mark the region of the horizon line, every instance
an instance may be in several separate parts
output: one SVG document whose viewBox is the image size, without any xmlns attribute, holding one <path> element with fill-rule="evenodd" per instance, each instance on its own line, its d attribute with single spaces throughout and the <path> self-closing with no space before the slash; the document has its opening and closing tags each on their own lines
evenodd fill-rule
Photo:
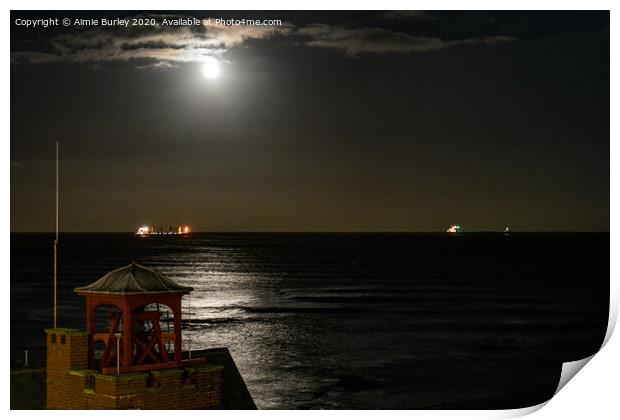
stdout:
<svg viewBox="0 0 620 420">
<path fill-rule="evenodd" d="M 414 233 L 449 233 L 444 230 L 244 230 L 213 230 L 211 231 L 193 231 L 184 235 L 199 234 L 240 234 L 238 233 L 251 234 L 279 233 L 290 234 L 333 233 L 349 233 L 353 234 L 358 233 L 362 234 L 365 233 L 401 233 L 405 234 Z M 610 233 L 610 230 L 516 230 L 512 230 L 510 234 L 521 233 Z M 123 230 L 111 230 L 107 231 L 97 230 L 71 230 L 69 231 L 59 231 L 59 234 L 84 234 L 88 233 L 93 234 L 95 233 L 136 234 L 135 231 Z M 55 230 L 47 231 L 15 231 L 11 230 L 10 234 L 55 234 Z M 473 230 L 460 233 L 506 233 L 501 230 Z"/>
</svg>

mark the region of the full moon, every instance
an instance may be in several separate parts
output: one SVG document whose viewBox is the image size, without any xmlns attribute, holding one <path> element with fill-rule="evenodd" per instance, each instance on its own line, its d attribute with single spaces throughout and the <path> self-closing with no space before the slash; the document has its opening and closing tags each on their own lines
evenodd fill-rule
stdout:
<svg viewBox="0 0 620 420">
<path fill-rule="evenodd" d="M 211 57 L 207 57 L 203 64 L 202 71 L 204 76 L 208 79 L 214 79 L 218 78 L 221 72 L 219 62 L 215 58 Z"/>
</svg>

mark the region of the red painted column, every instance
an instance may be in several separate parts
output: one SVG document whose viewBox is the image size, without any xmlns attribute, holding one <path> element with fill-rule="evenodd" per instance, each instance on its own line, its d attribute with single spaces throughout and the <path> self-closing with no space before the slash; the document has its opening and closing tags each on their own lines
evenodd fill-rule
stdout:
<svg viewBox="0 0 620 420">
<path fill-rule="evenodd" d="M 86 300 L 86 314 L 87 318 L 86 320 L 88 335 L 88 366 L 91 370 L 94 366 L 94 351 L 93 334 L 95 333 L 94 312 L 94 308 L 92 304 L 91 299 L 87 297 Z"/>
<path fill-rule="evenodd" d="M 122 338 L 123 342 L 123 357 L 122 366 L 129 366 L 133 364 L 133 325 L 132 308 L 130 304 L 124 303 L 122 307 L 123 313 L 123 334 Z"/>
<path fill-rule="evenodd" d="M 182 354 L 182 345 L 181 322 L 181 316 L 182 318 L 181 309 L 181 299 L 179 298 L 173 303 L 172 307 L 174 319 L 174 329 L 175 339 L 174 344 L 175 362 L 179 365 L 181 364 Z"/>
</svg>

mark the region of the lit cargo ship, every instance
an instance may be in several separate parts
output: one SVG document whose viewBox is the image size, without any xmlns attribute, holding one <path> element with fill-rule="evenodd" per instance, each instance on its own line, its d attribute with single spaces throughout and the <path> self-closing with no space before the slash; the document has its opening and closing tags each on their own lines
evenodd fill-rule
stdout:
<svg viewBox="0 0 620 420">
<path fill-rule="evenodd" d="M 157 235 L 183 235 L 191 233 L 191 226 L 179 226 L 175 228 L 171 225 L 168 230 L 164 230 L 162 225 L 159 230 L 155 227 L 145 225 L 140 227 L 139 227 L 135 234 L 140 236 Z"/>
<path fill-rule="evenodd" d="M 512 231 L 510 227 L 505 227 L 503 231 L 464 231 L 460 225 L 451 225 L 446 231 L 447 233 L 456 234 L 498 234 L 502 233 L 505 235 L 510 235 Z"/>
</svg>

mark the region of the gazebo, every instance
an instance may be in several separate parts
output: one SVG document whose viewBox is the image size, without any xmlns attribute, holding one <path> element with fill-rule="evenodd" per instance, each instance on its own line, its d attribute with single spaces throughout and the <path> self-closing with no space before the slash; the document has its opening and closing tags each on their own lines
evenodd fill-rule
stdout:
<svg viewBox="0 0 620 420">
<path fill-rule="evenodd" d="M 128 265 L 111 271 L 92 284 L 74 289 L 77 294 L 85 297 L 88 335 L 88 364 L 91 369 L 101 369 L 105 374 L 117 370 L 117 359 L 120 366 L 120 372 L 135 372 L 181 366 L 182 343 L 181 330 L 181 302 L 183 295 L 190 293 L 194 289 L 177 284 L 157 271 L 133 262 Z M 104 305 L 113 305 L 116 309 L 107 313 L 109 328 L 107 332 L 98 332 L 95 318 L 97 309 Z M 162 314 L 159 310 L 159 304 L 168 306 L 172 311 L 174 320 L 172 333 L 162 331 L 160 321 Z M 95 344 L 103 342 L 103 350 L 100 358 L 95 358 Z M 173 343 L 174 351 L 171 361 L 166 347 Z"/>
</svg>

